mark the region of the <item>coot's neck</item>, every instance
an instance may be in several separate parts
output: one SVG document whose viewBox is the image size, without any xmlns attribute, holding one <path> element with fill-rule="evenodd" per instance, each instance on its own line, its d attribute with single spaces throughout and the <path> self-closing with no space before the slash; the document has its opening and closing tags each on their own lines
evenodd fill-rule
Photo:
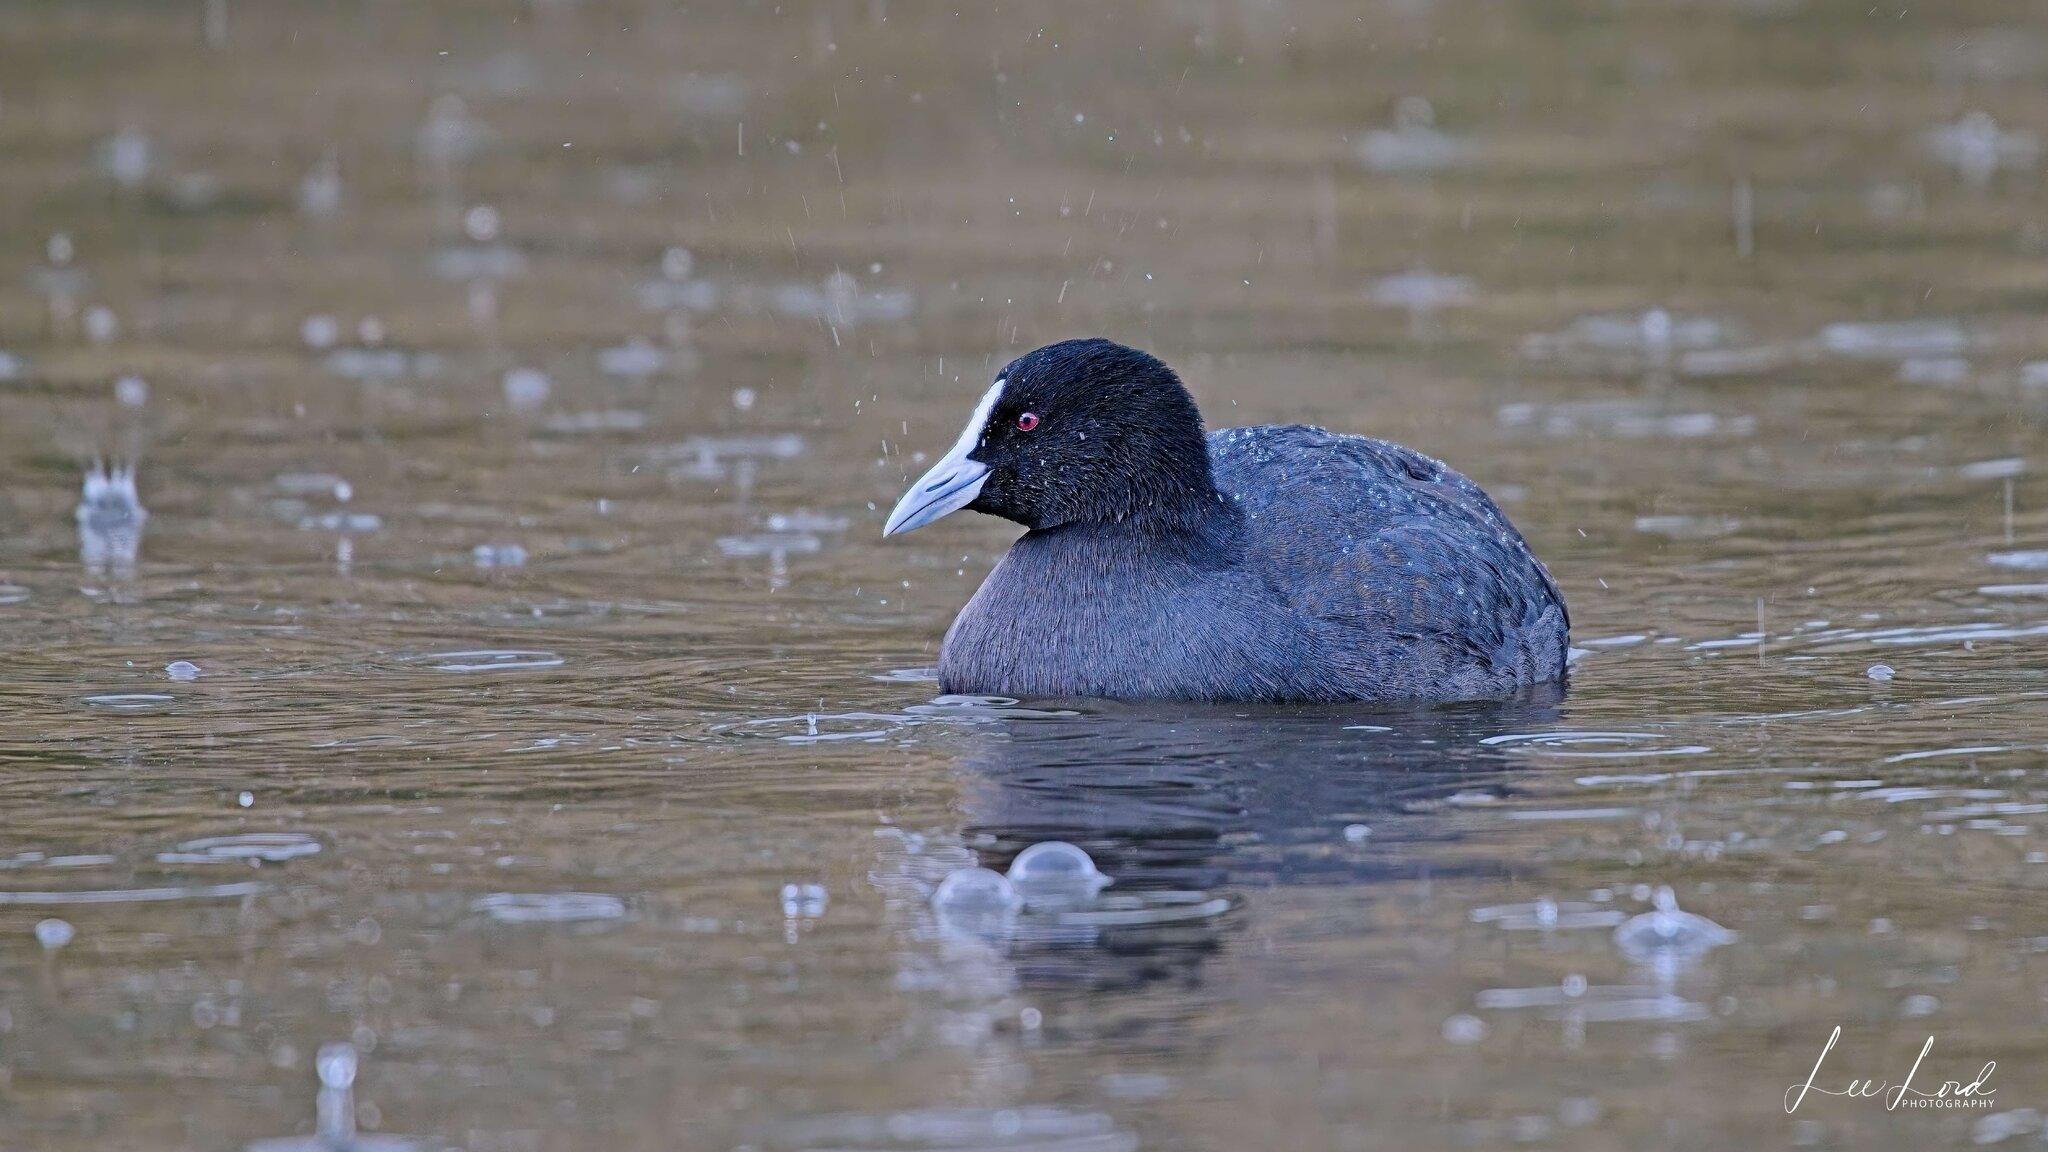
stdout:
<svg viewBox="0 0 2048 1152">
<path fill-rule="evenodd" d="M 1135 483 L 1119 489 L 1120 500 L 1091 509 L 1092 514 L 1034 530 L 1030 536 L 1090 541 L 1140 551 L 1157 558 L 1180 557 L 1192 560 L 1223 560 L 1236 553 L 1244 532 L 1245 518 L 1241 508 L 1217 492 L 1210 468 L 1206 441 L 1197 434 L 1193 452 L 1161 453 L 1162 464 Z"/>
</svg>

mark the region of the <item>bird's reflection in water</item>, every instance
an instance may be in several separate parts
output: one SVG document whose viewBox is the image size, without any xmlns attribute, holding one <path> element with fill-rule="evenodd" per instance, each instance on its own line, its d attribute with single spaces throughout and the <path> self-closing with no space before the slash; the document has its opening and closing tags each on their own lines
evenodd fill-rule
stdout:
<svg viewBox="0 0 2048 1152">
<path fill-rule="evenodd" d="M 1115 882 L 1110 894 L 1199 890 L 1227 895 L 1238 904 L 1257 903 L 1259 890 L 1291 885 L 1338 885 L 1505 873 L 1510 863 L 1482 844 L 1465 844 L 1446 807 L 1503 798 L 1516 791 L 1516 769 L 1503 749 L 1482 743 L 1487 737 L 1554 726 L 1559 717 L 1560 689 L 1531 700 L 1398 711 L 1321 707 L 1078 702 L 978 728 L 963 759 L 965 839 L 985 866 L 1001 870 L 1030 843 L 1060 839 L 1080 845 Z M 1020 933 L 1008 950 L 1022 982 L 1114 987 L 1173 980 L 1198 982 L 1202 959 L 1224 946 L 1239 915 L 1201 922 L 1103 929 L 1080 948 L 1071 933 L 1037 940 Z"/>
</svg>

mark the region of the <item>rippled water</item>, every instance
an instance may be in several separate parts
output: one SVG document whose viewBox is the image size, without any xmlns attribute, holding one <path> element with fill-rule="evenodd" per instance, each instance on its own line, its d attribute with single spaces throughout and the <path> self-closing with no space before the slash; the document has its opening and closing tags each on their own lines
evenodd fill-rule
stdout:
<svg viewBox="0 0 2048 1152">
<path fill-rule="evenodd" d="M 690 6 L 550 2 L 352 6 L 209 3 L 0 9 L 0 633 L 0 1146 L 44 1149 L 237 1148 L 344 1132 L 411 1148 L 1014 1149 L 1940 1147 L 2038 1139 L 2048 741 L 2048 490 L 2042 486 L 2048 17 L 2008 0 L 1882 10 L 1832 2 L 1251 4 Z M 1215 425 L 1298 419 L 1393 437 L 1450 460 L 1497 494 L 1565 587 L 1583 655 L 1558 699 L 1395 713 L 936 698 L 936 640 L 1011 534 L 965 517 L 883 545 L 882 515 L 1008 357 L 1048 339 L 1099 332 L 1149 346 L 1181 367 Z M 1054 839 L 1078 846 L 1113 883 L 1082 900 L 962 917 L 932 899 L 946 876 Z M 1997 1066 L 1993 1109 L 1919 1112 L 1821 1095 L 1784 1110 L 1838 1024 L 1821 1083 L 1900 1078 L 1932 1035 L 1919 1086 Z"/>
</svg>

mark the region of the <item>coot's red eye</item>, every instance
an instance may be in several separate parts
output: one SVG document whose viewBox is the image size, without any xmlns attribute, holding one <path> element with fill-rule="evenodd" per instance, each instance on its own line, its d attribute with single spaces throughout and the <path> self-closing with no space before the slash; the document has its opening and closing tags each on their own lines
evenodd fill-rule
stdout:
<svg viewBox="0 0 2048 1152">
<path fill-rule="evenodd" d="M 1036 413 L 1027 412 L 1020 415 L 1017 420 L 1017 425 L 1020 430 L 1031 431 L 1040 424 L 1040 418 Z"/>
</svg>

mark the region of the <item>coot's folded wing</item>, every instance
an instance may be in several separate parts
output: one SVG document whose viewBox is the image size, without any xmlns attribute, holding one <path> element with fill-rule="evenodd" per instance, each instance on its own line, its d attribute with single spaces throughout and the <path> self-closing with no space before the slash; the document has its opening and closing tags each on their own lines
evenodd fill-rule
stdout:
<svg viewBox="0 0 2048 1152">
<path fill-rule="evenodd" d="M 1481 691 L 1557 678 L 1563 667 L 1569 622 L 1556 584 L 1509 521 L 1477 485 L 1434 459 L 1395 444 L 1300 425 L 1225 430 L 1210 436 L 1219 490 L 1250 517 L 1252 546 L 1269 582 L 1305 617 L 1320 623 L 1346 678 L 1368 683 L 1388 679 Z"/>
</svg>

